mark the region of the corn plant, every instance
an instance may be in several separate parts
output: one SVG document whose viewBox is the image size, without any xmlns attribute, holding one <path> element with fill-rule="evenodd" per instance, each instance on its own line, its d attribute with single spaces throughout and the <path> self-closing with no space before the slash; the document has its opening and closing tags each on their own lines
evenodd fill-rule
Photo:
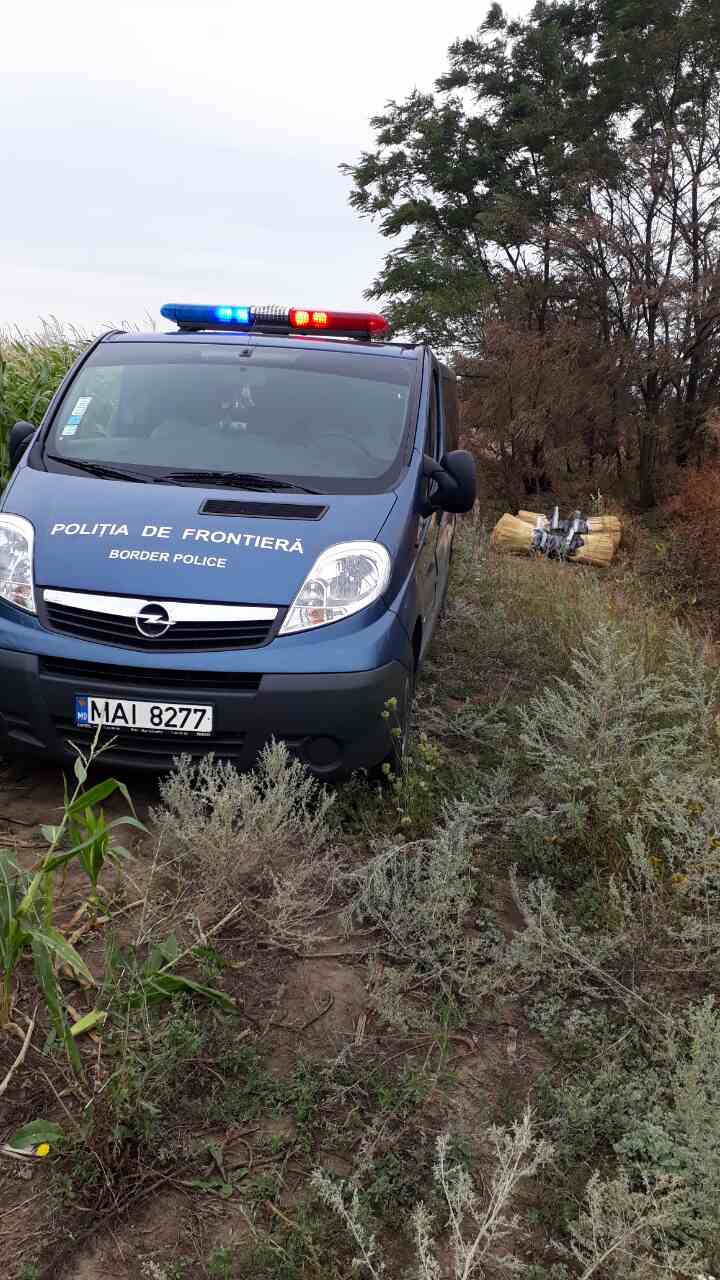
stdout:
<svg viewBox="0 0 720 1280">
<path fill-rule="evenodd" d="M 91 805 L 79 811 L 75 805 L 68 823 L 69 842 L 91 883 L 89 903 L 91 914 L 95 915 L 100 904 L 98 892 L 98 880 L 106 861 L 117 863 L 130 857 L 128 851 L 113 841 L 113 831 L 122 826 L 145 830 L 143 824 L 132 814 L 108 822 L 102 809 L 97 810 Z M 129 795 L 122 784 L 116 783 L 117 787 L 132 806 Z"/>
<path fill-rule="evenodd" d="M 18 909 L 21 897 L 20 886 L 20 872 L 7 851 L 2 851 L 0 855 L 0 969 L 2 973 L 2 985 L 0 989 L 0 1030 L 5 1029 L 10 1021 L 13 991 L 13 975 L 26 941 L 20 922 Z"/>
<path fill-rule="evenodd" d="M 107 779 L 86 791 L 82 791 L 92 765 L 110 744 L 98 747 L 99 728 L 87 754 L 79 752 L 74 764 L 75 788 L 71 795 L 65 779 L 63 813 L 59 826 L 42 826 L 42 832 L 50 846 L 39 871 L 45 876 L 44 898 L 46 919 L 52 917 L 52 872 L 77 857 L 91 882 L 90 908 L 95 909 L 98 902 L 97 883 L 106 860 L 117 862 L 129 856 L 124 848 L 113 843 L 110 833 L 120 825 L 133 826 L 142 831 L 146 829 L 136 818 L 130 795 L 125 785 L 116 779 Z M 107 823 L 102 809 L 96 813 L 96 807 L 115 792 L 120 792 L 133 813 Z M 64 842 L 68 847 L 59 849 Z"/>
<path fill-rule="evenodd" d="M 12 1011 L 14 973 L 23 954 L 30 950 L 33 956 L 36 976 L 58 1036 L 63 1040 L 71 1065 L 79 1071 L 81 1058 L 64 1016 L 56 969 L 62 964 L 89 983 L 93 983 L 92 975 L 72 944 L 53 925 L 53 881 L 56 870 L 75 859 L 81 860 L 91 880 L 93 895 L 97 898 L 97 881 L 106 857 L 120 856 L 109 835 L 116 823 L 107 824 L 101 811 L 99 815 L 94 810 L 109 796 L 118 790 L 133 808 L 126 786 L 115 779 L 107 779 L 83 791 L 91 762 L 99 755 L 97 735 L 87 757 L 79 755 L 75 763 L 76 785 L 71 795 L 66 785 L 62 817 L 58 825 L 41 829 L 50 846 L 31 878 L 17 867 L 8 851 L 0 853 L 0 1029 L 9 1025 Z M 69 848 L 61 847 L 69 834 Z M 140 825 L 134 817 L 123 820 Z"/>
<path fill-rule="evenodd" d="M 13 332 L 0 332 L 0 477 L 5 478 L 7 463 L 7 439 L 13 423 L 19 418 L 39 423 L 51 398 L 65 374 L 75 360 L 89 344 L 90 338 L 80 332 L 67 329 L 53 319 L 45 322 L 37 334 L 25 334 L 17 330 Z"/>
<path fill-rule="evenodd" d="M 7 851 L 1 851 L 0 860 L 0 1030 L 6 1029 L 11 1022 L 15 970 L 22 956 L 28 950 L 32 951 L 37 979 L 56 1031 L 65 1044 L 69 1059 L 77 1070 L 80 1066 L 79 1053 L 65 1023 L 54 964 L 55 960 L 69 967 L 88 982 L 93 982 L 91 973 L 77 952 L 62 934 L 38 915 L 35 904 L 43 873 L 39 871 L 28 886 L 26 877 Z"/>
</svg>

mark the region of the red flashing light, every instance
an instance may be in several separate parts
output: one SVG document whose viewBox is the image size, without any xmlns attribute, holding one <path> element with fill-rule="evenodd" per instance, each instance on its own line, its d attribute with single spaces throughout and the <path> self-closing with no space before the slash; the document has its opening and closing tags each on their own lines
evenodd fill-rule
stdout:
<svg viewBox="0 0 720 1280">
<path fill-rule="evenodd" d="M 290 308 L 289 319 L 291 327 L 305 331 L 317 331 L 334 332 L 340 334 L 376 336 L 389 333 L 389 325 L 383 316 L 369 313 L 356 313 Z"/>
</svg>

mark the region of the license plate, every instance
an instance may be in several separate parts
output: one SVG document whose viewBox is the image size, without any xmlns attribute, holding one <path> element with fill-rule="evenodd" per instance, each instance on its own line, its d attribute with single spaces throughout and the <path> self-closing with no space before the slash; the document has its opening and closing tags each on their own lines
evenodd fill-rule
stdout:
<svg viewBox="0 0 720 1280">
<path fill-rule="evenodd" d="M 211 734 L 213 726 L 213 707 L 208 705 L 179 704 L 106 698 L 88 695 L 75 695 L 75 723 L 77 727 L 94 727 L 101 725 L 111 728 L 172 733 L 199 734 Z"/>
</svg>

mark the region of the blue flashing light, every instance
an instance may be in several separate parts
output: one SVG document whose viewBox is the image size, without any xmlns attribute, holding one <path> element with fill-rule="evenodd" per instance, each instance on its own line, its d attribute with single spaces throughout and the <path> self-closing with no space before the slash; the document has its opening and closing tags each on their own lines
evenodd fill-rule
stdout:
<svg viewBox="0 0 720 1280">
<path fill-rule="evenodd" d="M 215 314 L 217 319 L 223 322 L 234 322 L 247 325 L 251 324 L 251 312 L 250 307 L 238 307 L 223 306 L 215 308 Z"/>
<path fill-rule="evenodd" d="M 161 309 L 161 316 L 174 322 L 181 328 L 196 329 L 227 327 L 235 329 L 252 327 L 252 310 L 250 306 L 239 307 L 227 306 L 204 306 L 189 304 L 164 304 Z"/>
</svg>

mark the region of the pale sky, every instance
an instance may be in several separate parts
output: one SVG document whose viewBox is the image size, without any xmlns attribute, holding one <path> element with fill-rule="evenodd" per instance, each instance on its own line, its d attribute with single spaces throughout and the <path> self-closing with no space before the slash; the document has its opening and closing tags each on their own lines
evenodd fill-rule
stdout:
<svg viewBox="0 0 720 1280">
<path fill-rule="evenodd" d="M 164 301 L 367 308 L 362 296 L 390 245 L 348 206 L 349 182 L 337 169 L 373 145 L 368 120 L 391 98 L 401 99 L 415 87 L 427 90 L 446 67 L 446 49 L 453 39 L 472 33 L 484 19 L 490 0 L 351 3 L 347 0 L 90 0 L 23 0 L 3 6 L 0 52 L 0 325 L 35 329 L 43 316 L 92 330 L 113 324 L 157 322 Z M 509 0 L 505 10 L 516 14 L 530 7 L 524 0 Z"/>
</svg>

